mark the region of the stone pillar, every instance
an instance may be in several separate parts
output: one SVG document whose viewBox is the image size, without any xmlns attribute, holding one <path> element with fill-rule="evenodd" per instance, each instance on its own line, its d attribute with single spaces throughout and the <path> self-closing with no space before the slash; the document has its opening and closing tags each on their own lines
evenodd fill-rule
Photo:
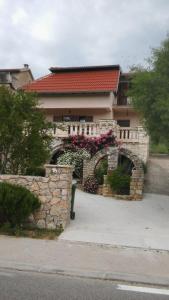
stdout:
<svg viewBox="0 0 169 300">
<path fill-rule="evenodd" d="M 108 173 L 116 169 L 118 165 L 118 148 L 114 147 L 110 147 L 107 153 L 108 153 Z"/>
<path fill-rule="evenodd" d="M 51 228 L 61 224 L 62 225 L 63 229 L 70 220 L 70 203 L 71 197 L 72 177 L 72 173 L 73 169 L 72 166 L 62 165 L 55 165 L 47 164 L 49 165 L 45 165 L 46 171 L 46 177 L 50 179 L 48 184 L 50 193 L 52 194 L 52 198 L 51 207 L 49 215 L 49 222 L 50 223 L 46 222 L 47 228 Z"/>
<path fill-rule="evenodd" d="M 102 189 L 102 195 L 106 197 L 112 197 L 113 195 L 113 194 L 112 190 L 110 186 L 107 182 L 107 175 L 104 175 L 104 183 Z"/>
<path fill-rule="evenodd" d="M 114 147 L 110 147 L 107 152 L 108 156 L 108 169 L 107 174 L 109 174 L 114 170 L 117 168 L 118 164 L 118 152 L 119 154 L 118 148 Z M 107 182 L 107 175 L 105 175 L 104 178 L 104 182 L 102 192 L 103 192 L 103 196 L 113 196 L 113 194 L 112 190 L 110 186 Z"/>
<path fill-rule="evenodd" d="M 108 132 L 110 130 L 114 130 L 112 131 L 116 132 L 117 125 L 118 126 L 116 121 L 111 119 L 106 119 L 108 120 L 99 120 L 99 128 L 100 134 L 104 134 Z"/>
<path fill-rule="evenodd" d="M 144 179 L 144 174 L 142 169 L 133 169 L 132 174 L 130 186 L 130 191 L 131 199 L 134 200 L 141 200 L 143 196 Z"/>
</svg>

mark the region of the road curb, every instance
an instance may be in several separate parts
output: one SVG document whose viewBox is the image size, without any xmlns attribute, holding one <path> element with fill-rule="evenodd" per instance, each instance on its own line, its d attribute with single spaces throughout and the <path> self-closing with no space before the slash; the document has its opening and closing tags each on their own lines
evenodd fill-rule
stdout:
<svg viewBox="0 0 169 300">
<path fill-rule="evenodd" d="M 45 274 L 54 275 L 55 275 L 84 278 L 91 279 L 100 280 L 111 281 L 119 283 L 122 283 L 136 285 L 155 286 L 169 288 L 169 276 L 168 278 L 160 277 L 155 277 L 144 275 L 133 274 L 125 273 L 117 273 L 94 271 L 89 270 L 67 269 L 63 269 L 59 268 L 59 269 L 55 268 L 36 265 L 26 264 L 21 264 L 9 262 L 1 263 L 0 261 L 0 269 L 11 271 L 29 272 Z"/>
<path fill-rule="evenodd" d="M 169 249 L 156 248 L 144 247 L 133 246 L 113 244 L 109 244 L 92 242 L 76 241 L 69 240 L 65 239 L 58 238 L 58 242 L 67 244 L 78 245 L 92 246 L 104 249 L 125 249 L 129 250 L 132 249 L 140 251 L 139 250 L 146 252 L 166 253 L 168 253 L 169 255 Z"/>
</svg>

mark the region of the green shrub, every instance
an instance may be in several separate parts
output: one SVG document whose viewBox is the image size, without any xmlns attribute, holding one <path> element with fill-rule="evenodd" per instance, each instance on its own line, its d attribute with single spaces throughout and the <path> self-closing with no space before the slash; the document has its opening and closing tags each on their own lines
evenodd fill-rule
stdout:
<svg viewBox="0 0 169 300">
<path fill-rule="evenodd" d="M 33 168 L 27 168 L 26 173 L 25 175 L 36 176 L 46 177 L 45 176 L 45 168 L 41 167 L 33 167 L 35 168 L 31 167 Z"/>
<path fill-rule="evenodd" d="M 96 194 L 97 192 L 98 187 L 99 185 L 97 179 L 93 177 L 88 177 L 85 181 L 83 187 L 85 192 L 92 193 L 92 194 Z"/>
<path fill-rule="evenodd" d="M 36 196 L 24 187 L 18 185 L 14 185 L 9 183 L 4 182 L 0 182 L 0 210 L 1 222 L 6 223 L 4 222 L 9 222 L 11 226 L 12 227 L 21 226 L 26 220 L 30 215 L 32 213 L 37 209 L 40 208 L 40 202 L 37 196 Z"/>
<path fill-rule="evenodd" d="M 107 180 L 111 187 L 113 191 L 119 194 L 129 194 L 130 187 L 130 183 L 131 177 L 129 175 L 125 174 L 123 169 L 122 167 L 118 167 L 117 169 L 112 172 L 112 173 L 108 175 Z"/>
<path fill-rule="evenodd" d="M 108 163 L 107 158 L 105 158 L 101 160 L 100 161 L 96 167 L 95 170 L 95 177 L 97 180 L 100 186 L 101 185 L 104 183 L 104 175 L 107 175 Z"/>
<path fill-rule="evenodd" d="M 155 154 L 169 154 L 169 148 L 163 143 L 156 144 L 152 143 L 150 143 L 150 153 Z"/>
</svg>

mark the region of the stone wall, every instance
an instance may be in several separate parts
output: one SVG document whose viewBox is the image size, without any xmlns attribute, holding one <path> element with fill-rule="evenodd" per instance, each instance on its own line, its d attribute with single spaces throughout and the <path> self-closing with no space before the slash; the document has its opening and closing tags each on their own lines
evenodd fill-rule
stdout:
<svg viewBox="0 0 169 300">
<path fill-rule="evenodd" d="M 160 194 L 169 195 L 169 155 L 153 155 L 149 157 L 147 168 L 147 172 L 145 176 L 145 192 L 147 193 L 151 193 Z"/>
<path fill-rule="evenodd" d="M 67 166 L 46 165 L 46 177 L 33 176 L 11 175 L 0 175 L 0 181 L 5 181 L 7 182 L 24 186 L 32 192 L 38 196 L 41 202 L 41 208 L 34 215 L 30 217 L 31 222 L 40 228 L 56 229 L 55 228 L 61 225 L 64 229 L 70 218 L 70 203 L 71 197 L 72 175 L 72 167 Z"/>
<path fill-rule="evenodd" d="M 146 164 L 147 161 L 149 156 L 149 142 L 135 143 L 130 142 L 126 142 L 122 144 L 122 147 L 129 150 L 134 154 L 136 155 Z"/>
</svg>

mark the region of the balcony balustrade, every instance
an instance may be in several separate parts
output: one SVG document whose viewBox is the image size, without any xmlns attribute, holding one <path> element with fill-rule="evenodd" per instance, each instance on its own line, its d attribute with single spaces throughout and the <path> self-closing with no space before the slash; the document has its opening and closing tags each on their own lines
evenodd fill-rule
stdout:
<svg viewBox="0 0 169 300">
<path fill-rule="evenodd" d="M 117 140 L 122 142 L 141 143 L 145 142 L 146 144 L 148 141 L 148 137 L 142 126 L 134 127 L 122 127 L 118 126 L 115 120 L 99 120 L 101 121 L 93 122 L 83 122 L 85 123 L 77 122 L 67 122 L 59 123 L 61 122 L 54 123 L 54 127 L 53 134 L 54 137 L 61 138 L 66 137 L 70 135 L 79 135 L 84 134 L 85 136 L 96 137 L 106 133 L 110 130 L 112 130 L 117 138 Z"/>
</svg>

